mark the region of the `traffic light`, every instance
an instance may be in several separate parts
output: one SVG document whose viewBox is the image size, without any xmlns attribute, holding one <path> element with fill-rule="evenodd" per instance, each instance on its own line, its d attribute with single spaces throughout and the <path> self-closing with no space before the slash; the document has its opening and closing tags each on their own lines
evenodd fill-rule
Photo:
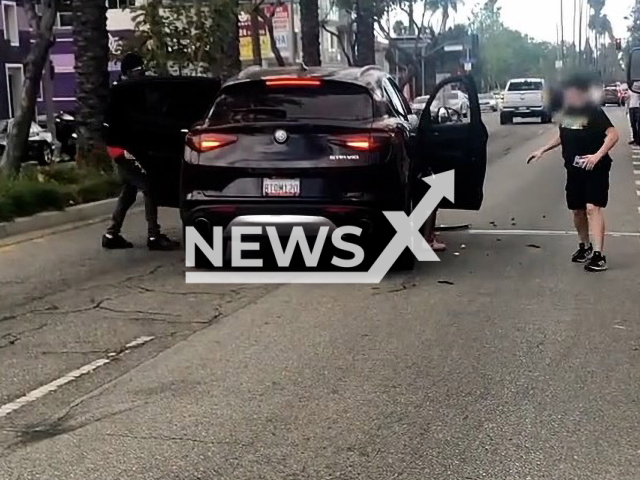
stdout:
<svg viewBox="0 0 640 480">
<path fill-rule="evenodd" d="M 615 43 L 616 51 L 622 51 L 622 39 L 620 38 L 616 38 Z"/>
</svg>

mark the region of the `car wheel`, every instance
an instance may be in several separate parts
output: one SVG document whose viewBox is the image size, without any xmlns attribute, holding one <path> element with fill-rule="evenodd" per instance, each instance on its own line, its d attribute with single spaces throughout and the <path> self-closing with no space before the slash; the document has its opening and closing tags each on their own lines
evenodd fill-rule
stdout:
<svg viewBox="0 0 640 480">
<path fill-rule="evenodd" d="M 503 112 L 500 115 L 500 123 L 501 125 L 505 125 L 513 123 L 513 119 L 512 116 Z"/>
<path fill-rule="evenodd" d="M 53 150 L 51 146 L 46 144 L 42 146 L 39 161 L 38 163 L 42 166 L 48 166 L 52 164 L 53 160 Z"/>
</svg>

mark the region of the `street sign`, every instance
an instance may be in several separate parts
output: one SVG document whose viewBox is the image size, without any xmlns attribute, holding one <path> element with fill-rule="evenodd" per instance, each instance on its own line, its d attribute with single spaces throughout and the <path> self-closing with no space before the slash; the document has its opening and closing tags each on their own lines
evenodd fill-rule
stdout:
<svg viewBox="0 0 640 480">
<path fill-rule="evenodd" d="M 464 66 L 465 71 L 469 72 L 470 71 L 473 69 L 473 63 L 471 62 L 466 62 L 465 61 Z"/>
<path fill-rule="evenodd" d="M 562 69 L 563 65 L 563 61 L 561 60 L 557 60 L 555 63 L 556 70 L 557 69 Z"/>
</svg>

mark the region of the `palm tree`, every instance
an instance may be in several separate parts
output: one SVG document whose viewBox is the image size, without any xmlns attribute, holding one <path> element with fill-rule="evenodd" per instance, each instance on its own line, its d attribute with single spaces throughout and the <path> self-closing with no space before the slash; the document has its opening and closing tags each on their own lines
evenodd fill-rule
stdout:
<svg viewBox="0 0 640 480">
<path fill-rule="evenodd" d="M 109 54 L 107 26 L 107 8 L 104 0 L 72 0 L 74 53 L 75 57 L 77 112 L 78 151 L 77 156 L 78 161 L 87 164 L 98 163 L 105 157 L 96 153 L 101 153 L 104 148 L 104 144 L 102 136 L 105 114 L 109 93 L 109 75 L 108 70 Z"/>
<path fill-rule="evenodd" d="M 446 31 L 448 24 L 449 19 L 450 21 L 451 11 L 457 14 L 458 7 L 464 5 L 464 0 L 425 0 L 425 5 L 431 12 L 442 11 L 442 19 L 440 29 L 440 35 Z"/>
<path fill-rule="evenodd" d="M 373 0 L 356 0 L 356 57 L 355 64 L 359 66 L 363 66 L 375 64 L 375 45 L 374 22 L 375 10 Z"/>
<path fill-rule="evenodd" d="M 320 66 L 321 62 L 320 53 L 320 33 L 319 10 L 318 0 L 300 0 L 300 10 L 302 58 L 304 63 L 309 66 Z"/>
</svg>

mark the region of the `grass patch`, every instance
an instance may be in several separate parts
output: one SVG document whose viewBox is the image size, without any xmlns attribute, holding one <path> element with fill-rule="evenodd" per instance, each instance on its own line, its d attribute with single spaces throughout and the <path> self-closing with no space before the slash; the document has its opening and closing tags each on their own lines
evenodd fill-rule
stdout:
<svg viewBox="0 0 640 480">
<path fill-rule="evenodd" d="M 62 210 L 69 206 L 92 202 L 114 197 L 119 193 L 120 184 L 114 172 L 102 172 L 86 168 L 79 168 L 74 165 L 63 164 L 50 167 L 31 169 L 25 169 L 18 178 L 11 179 L 0 176 L 0 222 L 9 221 L 19 217 L 29 216 L 43 211 Z"/>
</svg>

